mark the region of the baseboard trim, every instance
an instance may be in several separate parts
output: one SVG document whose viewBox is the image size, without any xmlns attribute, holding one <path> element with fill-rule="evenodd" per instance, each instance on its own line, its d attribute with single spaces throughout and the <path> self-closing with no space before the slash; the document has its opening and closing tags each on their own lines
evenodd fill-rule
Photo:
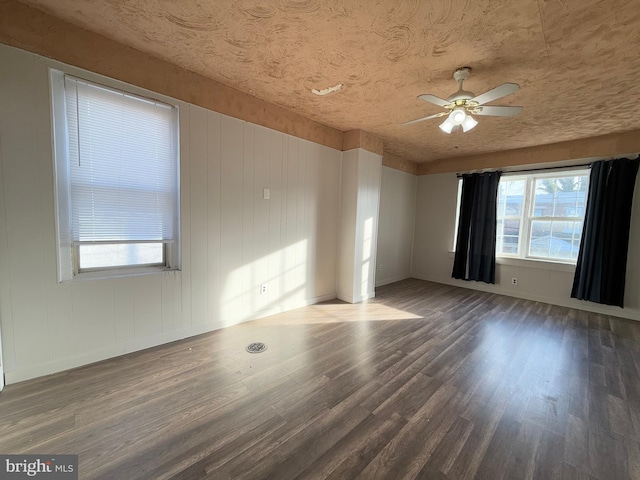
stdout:
<svg viewBox="0 0 640 480">
<path fill-rule="evenodd" d="M 375 286 L 378 287 L 393 283 L 407 279 L 412 278 L 410 274 L 401 274 L 403 275 L 398 275 L 387 279 L 379 280 L 376 284 Z"/>
<path fill-rule="evenodd" d="M 375 296 L 375 291 L 371 292 L 369 292 L 363 295 L 360 295 L 353 297 L 346 295 L 342 295 L 338 294 L 337 297 L 338 299 L 352 304 L 359 303 L 365 300 L 376 297 Z"/>
<path fill-rule="evenodd" d="M 621 318 L 637 321 L 640 321 L 640 313 L 636 314 L 617 307 L 606 307 L 588 302 L 569 299 L 565 300 L 552 300 L 545 297 L 507 290 L 498 287 L 486 285 L 480 282 L 457 282 L 453 280 L 448 281 L 438 280 L 419 275 L 413 274 L 409 277 L 431 282 L 475 290 L 528 300 L 579 310 Z"/>
<path fill-rule="evenodd" d="M 280 313 L 315 304 L 325 301 L 337 298 L 335 292 L 296 302 L 279 307 L 270 308 L 258 311 L 255 317 L 241 322 L 242 323 L 256 319 L 262 318 Z"/>
<path fill-rule="evenodd" d="M 106 347 L 90 353 L 71 358 L 62 359 L 54 362 L 33 366 L 18 370 L 5 372 L 5 380 L 7 385 L 44 376 L 87 365 L 119 356 L 191 337 L 264 317 L 336 298 L 335 292 L 270 309 L 260 311 L 252 318 L 231 325 L 213 324 L 205 324 L 165 333 L 151 337 Z"/>
<path fill-rule="evenodd" d="M 11 384 L 87 365 L 119 356 L 153 347 L 216 330 L 223 326 L 212 324 L 202 325 L 165 333 L 151 337 L 106 347 L 90 353 L 49 363 L 34 366 L 14 371 L 5 372 L 6 383 Z"/>
</svg>

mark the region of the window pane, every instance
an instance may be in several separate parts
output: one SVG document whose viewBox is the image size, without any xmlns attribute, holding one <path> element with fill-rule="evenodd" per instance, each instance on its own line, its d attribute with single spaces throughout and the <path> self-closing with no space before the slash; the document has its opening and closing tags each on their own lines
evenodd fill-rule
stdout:
<svg viewBox="0 0 640 480">
<path fill-rule="evenodd" d="M 520 219 L 500 219 L 497 223 L 497 241 L 496 254 L 505 254 L 514 255 L 518 253 L 518 249 L 520 229 Z"/>
<path fill-rule="evenodd" d="M 518 249 L 521 223 L 521 219 L 512 217 L 521 217 L 523 210 L 526 180 L 522 179 L 511 180 L 503 179 L 499 182 L 497 213 L 497 243 L 496 254 L 518 255 Z"/>
<path fill-rule="evenodd" d="M 582 176 L 562 176 L 550 178 L 537 178 L 535 182 L 535 193 L 532 217 L 582 217 L 584 214 L 588 185 L 588 176 L 584 175 Z"/>
<path fill-rule="evenodd" d="M 530 175 L 504 176 L 500 181 L 498 189 L 496 232 L 496 254 L 524 258 L 528 257 L 566 262 L 575 262 L 579 253 L 583 220 L 587 201 L 589 173 L 584 169 L 565 170 L 553 176 L 538 173 Z"/>
<path fill-rule="evenodd" d="M 576 260 L 578 255 L 582 226 L 582 221 L 545 221 L 533 220 L 531 226 L 531 238 L 529 251 L 529 255 L 535 257 L 556 259 L 563 260 Z"/>
<path fill-rule="evenodd" d="M 523 207 L 525 187 L 526 182 L 523 178 L 522 180 L 501 180 L 499 184 L 498 199 L 498 218 L 501 218 L 505 216 L 521 216 Z"/>
<path fill-rule="evenodd" d="M 126 266 L 159 265 L 164 264 L 164 245 L 161 243 L 135 243 L 131 244 L 111 244 L 79 245 L 79 270 L 85 269 L 104 268 Z"/>
</svg>

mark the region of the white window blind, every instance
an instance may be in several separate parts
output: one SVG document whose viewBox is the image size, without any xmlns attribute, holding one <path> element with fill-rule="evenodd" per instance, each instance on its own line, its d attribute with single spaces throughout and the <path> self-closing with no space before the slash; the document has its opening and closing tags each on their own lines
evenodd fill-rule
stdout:
<svg viewBox="0 0 640 480">
<path fill-rule="evenodd" d="M 70 224 L 72 240 L 75 245 L 101 243 L 170 242 L 177 238 L 178 214 L 177 109 L 170 105 L 108 88 L 65 75 L 64 84 L 68 140 Z"/>
</svg>

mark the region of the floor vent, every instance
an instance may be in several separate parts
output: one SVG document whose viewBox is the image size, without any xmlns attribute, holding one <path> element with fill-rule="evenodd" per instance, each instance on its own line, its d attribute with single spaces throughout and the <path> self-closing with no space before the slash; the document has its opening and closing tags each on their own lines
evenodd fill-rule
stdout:
<svg viewBox="0 0 640 480">
<path fill-rule="evenodd" d="M 250 353 L 260 353 L 264 352 L 267 348 L 267 347 L 264 343 L 260 342 L 255 342 L 250 344 L 246 347 L 246 351 Z"/>
</svg>

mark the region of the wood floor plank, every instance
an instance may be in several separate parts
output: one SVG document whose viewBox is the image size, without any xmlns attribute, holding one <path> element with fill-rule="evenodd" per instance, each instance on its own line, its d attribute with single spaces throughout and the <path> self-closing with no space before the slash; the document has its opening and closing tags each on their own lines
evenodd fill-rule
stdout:
<svg viewBox="0 0 640 480">
<path fill-rule="evenodd" d="M 634 441 L 630 441 L 626 443 L 627 450 L 628 464 L 628 468 L 629 478 L 633 480 L 640 480 L 640 444 Z"/>
<path fill-rule="evenodd" d="M 259 478 L 277 480 L 284 480 L 293 479 L 306 469 L 316 460 L 326 453 L 334 444 L 338 442 L 367 418 L 371 415 L 366 409 L 358 406 L 351 408 L 336 408 L 320 418 L 306 429 L 282 444 L 279 449 L 261 462 L 242 472 L 237 472 L 235 478 L 239 479 L 252 479 Z"/>
<path fill-rule="evenodd" d="M 570 415 L 567 430 L 564 439 L 564 461 L 574 467 L 588 470 L 589 460 L 589 436 L 588 425 L 579 417 Z"/>
<path fill-rule="evenodd" d="M 560 478 L 563 466 L 564 446 L 562 437 L 549 431 L 544 431 L 540 440 L 540 444 L 537 453 L 534 472 L 532 478 L 536 480 L 544 480 Z"/>
<path fill-rule="evenodd" d="M 388 418 L 383 418 L 374 416 L 378 422 L 384 420 L 382 426 L 370 435 L 362 436 L 356 440 L 359 442 L 357 446 L 353 446 L 349 451 L 349 456 L 343 461 L 339 463 L 330 460 L 335 467 L 333 471 L 325 477 L 321 476 L 317 478 L 325 478 L 328 480 L 339 480 L 349 478 L 356 478 L 367 465 L 378 455 L 380 451 L 406 424 L 406 420 L 395 414 Z M 301 475 L 301 480 L 315 470 L 310 468 Z"/>
<path fill-rule="evenodd" d="M 491 479 L 500 478 L 506 467 L 511 455 L 512 450 L 521 428 L 521 423 L 514 420 L 507 415 L 503 415 L 493 435 L 476 473 L 476 477 L 483 479 Z"/>
<path fill-rule="evenodd" d="M 589 429 L 589 448 L 590 474 L 595 477 L 602 479 L 613 478 L 621 480 L 625 480 L 629 478 L 628 452 L 623 442 L 613 438 L 606 433 L 602 431 L 596 426 Z"/>
<path fill-rule="evenodd" d="M 372 457 L 389 441 L 407 421 L 398 415 L 393 414 L 388 417 L 370 415 L 340 440 L 332 445 L 327 451 L 299 474 L 295 479 L 304 480 L 325 479 L 330 477 L 339 478 L 352 478 L 355 474 L 355 470 L 366 461 L 365 455 Z"/>
<path fill-rule="evenodd" d="M 426 470 L 421 471 L 421 475 L 425 476 L 427 471 L 432 473 L 439 472 L 446 476 L 450 472 L 453 465 L 456 461 L 473 428 L 473 423 L 459 416 L 458 415 L 449 429 L 430 457 L 426 465 Z"/>
<path fill-rule="evenodd" d="M 542 437 L 545 431 L 542 427 L 525 420 L 521 425 L 516 439 L 512 448 L 511 455 L 500 478 L 507 479 L 531 480 L 534 476 L 538 461 L 538 454 L 540 447 Z"/>
<path fill-rule="evenodd" d="M 434 449 L 437 444 L 435 433 L 442 424 L 446 427 L 439 434 L 443 436 L 453 423 L 455 419 L 452 413 L 444 414 L 443 407 L 456 392 L 455 388 L 443 385 L 431 395 L 420 409 L 409 420 L 407 424 L 381 451 L 361 473 L 357 478 L 365 479 L 408 478 L 414 478 L 427 461 L 416 464 L 416 457 L 430 442 Z M 415 466 L 419 467 L 413 476 L 407 477 L 408 470 Z"/>
<path fill-rule="evenodd" d="M 640 322 L 412 279 L 378 288 L 374 299 L 355 305 L 333 300 L 8 387 L 0 395 L 0 453 L 77 453 L 81 479 L 278 479 L 317 480 L 382 479 L 431 480 L 492 479 L 640 480 Z M 264 341 L 269 347 L 264 354 L 248 355 L 244 346 L 253 341 Z"/>
</svg>

